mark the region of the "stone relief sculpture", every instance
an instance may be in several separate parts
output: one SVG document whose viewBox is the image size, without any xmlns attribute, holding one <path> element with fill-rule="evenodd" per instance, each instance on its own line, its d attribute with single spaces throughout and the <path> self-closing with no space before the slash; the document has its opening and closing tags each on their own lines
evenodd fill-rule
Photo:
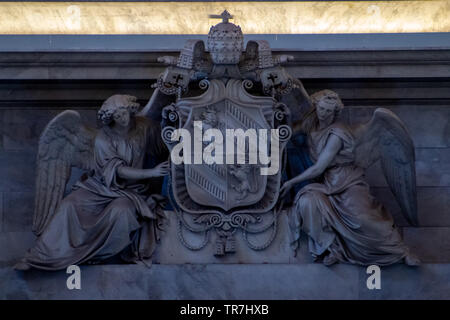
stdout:
<svg viewBox="0 0 450 320">
<path fill-rule="evenodd" d="M 407 248 L 393 222 L 392 218 L 376 200 L 369 194 L 369 187 L 363 179 L 364 169 L 380 159 L 385 177 L 405 216 L 411 224 L 417 225 L 417 208 L 415 174 L 415 159 L 413 142 L 402 122 L 390 110 L 378 108 L 369 122 L 352 129 L 336 120 L 337 115 L 344 106 L 335 91 L 323 90 L 311 96 L 314 108 L 301 122 L 301 129 L 307 131 L 310 154 L 315 163 L 301 174 L 285 183 L 281 189 L 281 197 L 285 196 L 294 185 L 307 179 L 319 178 L 318 182 L 303 187 L 297 194 L 289 214 L 293 237 L 293 245 L 297 245 L 300 235 L 300 228 L 309 236 L 309 252 L 318 260 L 322 260 L 325 265 L 331 265 L 339 261 L 364 265 L 388 265 L 402 260 L 409 265 L 416 265 L 420 262 Z"/>
<path fill-rule="evenodd" d="M 144 156 L 148 152 L 154 156 L 166 153 L 160 137 L 159 124 L 147 119 L 136 115 L 139 105 L 134 97 L 126 95 L 114 95 L 106 100 L 98 112 L 98 119 L 102 126 L 99 130 L 85 126 L 77 112 L 68 110 L 55 117 L 47 126 L 40 137 L 37 161 L 37 171 L 35 205 L 33 224 L 33 230 L 38 237 L 35 245 L 15 267 L 19 270 L 26 270 L 32 267 L 47 270 L 56 270 L 65 268 L 69 265 L 87 262 L 96 263 L 120 253 L 122 258 L 129 262 L 133 262 L 150 258 L 155 247 L 163 214 L 162 207 L 164 199 L 160 196 L 145 194 L 149 184 L 147 179 L 167 175 L 169 168 L 166 161 L 151 169 L 143 169 Z M 71 167 L 77 167 L 90 172 L 86 179 L 75 184 L 74 190 L 63 199 L 64 190 L 71 173 Z"/>
<path fill-rule="evenodd" d="M 162 120 L 162 136 L 170 151 L 176 145 L 171 139 L 173 131 L 182 128 L 195 135 L 196 120 L 202 120 L 202 130 L 217 129 L 225 138 L 225 131 L 231 129 L 280 130 L 279 159 L 285 157 L 284 148 L 290 138 L 292 118 L 298 119 L 302 111 L 310 108 L 310 100 L 300 81 L 290 76 L 280 64 L 293 59 L 290 55 L 273 56 L 268 41 L 249 41 L 244 52 L 243 34 L 240 27 L 230 22 L 231 15 L 225 10 L 221 15 L 211 17 L 223 19 L 221 23 L 211 27 L 206 46 L 201 40 L 188 40 L 178 59 L 166 56 L 158 59 L 169 65 L 158 80 L 152 97 L 142 113 L 155 120 Z M 270 245 L 276 233 L 277 213 L 275 209 L 281 180 L 281 170 L 272 175 L 259 175 L 260 164 L 243 163 L 239 164 L 171 164 L 170 187 L 169 194 L 179 221 L 178 235 L 182 243 L 191 250 L 201 250 L 209 241 L 209 234 L 214 230 L 217 236 L 214 255 L 221 256 L 235 251 L 234 237 L 240 230 L 249 247 L 255 250 L 263 250 Z M 193 245 L 185 235 L 186 231 L 203 235 L 203 241 Z M 267 236 L 251 241 L 252 236 L 265 232 Z M 265 148 L 270 149 L 270 140 Z"/>
<path fill-rule="evenodd" d="M 214 255 L 219 257 L 236 251 L 236 235 L 241 234 L 244 243 L 252 250 L 263 251 L 271 245 L 278 232 L 277 226 L 285 197 L 293 187 L 296 193 L 294 204 L 288 211 L 293 247 L 298 245 L 301 229 L 309 236 L 309 250 L 316 259 L 328 265 L 338 262 L 385 265 L 404 260 L 408 265 L 417 265 L 419 261 L 405 245 L 390 216 L 369 193 L 369 187 L 363 180 L 364 169 L 380 159 L 389 185 L 407 219 L 417 225 L 417 205 L 415 185 L 414 146 L 406 128 L 394 114 L 385 109 L 377 109 L 369 123 L 351 129 L 336 118 L 343 106 L 337 94 L 329 90 L 319 92 L 309 97 L 300 80 L 294 78 L 280 65 L 293 59 L 290 55 L 273 56 L 267 41 L 248 41 L 245 50 L 241 28 L 228 21 L 232 16 L 225 10 L 219 17 L 224 21 L 210 28 L 207 44 L 199 40 L 188 40 L 178 57 L 166 56 L 157 59 L 168 66 L 157 80 L 151 99 L 141 112 L 134 96 L 115 95 L 107 99 L 98 112 L 99 130 L 84 126 L 77 111 L 65 111 L 51 121 L 40 137 L 37 163 L 36 196 L 33 230 L 38 237 L 36 244 L 16 266 L 19 271 L 33 267 L 48 270 L 62 269 L 72 264 L 96 263 L 118 255 L 127 262 L 145 261 L 151 258 L 159 239 L 164 213 L 165 197 L 149 193 L 149 179 L 166 176 L 166 192 L 177 223 L 175 232 L 164 236 L 177 237 L 184 247 L 192 251 L 200 251 L 210 242 L 212 233 L 215 237 Z M 245 162 L 241 163 L 214 162 L 218 154 L 216 150 L 208 154 L 192 155 L 186 163 L 163 162 L 151 169 L 144 169 L 145 154 L 162 159 L 176 148 L 175 132 L 182 129 L 190 135 L 182 138 L 207 150 L 214 142 L 203 137 L 212 130 L 223 137 L 231 130 L 276 132 L 277 148 L 272 149 L 274 142 L 269 138 L 258 142 L 258 146 L 275 158 L 266 163 L 250 163 L 251 146 L 244 143 Z M 89 172 L 74 187 L 72 192 L 64 198 L 66 186 L 73 166 Z M 243 148 L 237 140 L 224 139 L 224 147 Z M 270 174 L 261 174 L 261 170 L 277 164 L 277 170 Z M 283 175 L 287 170 L 289 180 L 282 185 Z M 304 150 L 306 134 L 309 151 Z"/>
</svg>

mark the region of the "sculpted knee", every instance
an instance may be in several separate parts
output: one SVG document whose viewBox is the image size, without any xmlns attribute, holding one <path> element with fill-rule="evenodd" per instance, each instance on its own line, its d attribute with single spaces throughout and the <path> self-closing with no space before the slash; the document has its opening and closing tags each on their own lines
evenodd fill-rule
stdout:
<svg viewBox="0 0 450 320">
<path fill-rule="evenodd" d="M 71 194 L 67 196 L 67 197 L 63 199 L 59 205 L 59 208 L 60 210 L 63 209 L 65 210 L 70 209 L 75 207 L 77 203 L 78 202 L 76 197 L 75 197 Z"/>
<path fill-rule="evenodd" d="M 298 200 L 298 207 L 301 209 L 311 206 L 312 202 L 313 204 L 316 198 L 317 200 L 317 197 L 320 197 L 319 193 L 315 191 L 307 191 L 301 195 Z"/>
<path fill-rule="evenodd" d="M 130 212 L 134 213 L 136 209 L 132 201 L 127 198 L 123 197 L 115 199 L 111 204 L 113 210 L 111 211 L 119 213 Z"/>
</svg>

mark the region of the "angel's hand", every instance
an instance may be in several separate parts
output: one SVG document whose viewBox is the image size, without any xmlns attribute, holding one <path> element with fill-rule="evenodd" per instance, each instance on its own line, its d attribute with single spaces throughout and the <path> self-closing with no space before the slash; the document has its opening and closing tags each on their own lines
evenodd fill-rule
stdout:
<svg viewBox="0 0 450 320">
<path fill-rule="evenodd" d="M 280 198 L 284 198 L 288 193 L 293 186 L 293 184 L 290 179 L 283 184 L 283 185 L 280 190 Z"/>
<path fill-rule="evenodd" d="M 165 176 L 169 174 L 170 166 L 168 161 L 164 161 L 166 162 L 163 162 L 154 167 L 155 168 L 150 169 L 150 177 L 158 177 Z"/>
</svg>

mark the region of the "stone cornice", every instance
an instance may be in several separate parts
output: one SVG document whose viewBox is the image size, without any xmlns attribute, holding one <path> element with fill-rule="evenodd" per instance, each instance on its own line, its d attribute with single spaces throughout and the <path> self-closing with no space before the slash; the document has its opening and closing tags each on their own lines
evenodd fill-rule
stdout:
<svg viewBox="0 0 450 320">
<path fill-rule="evenodd" d="M 146 80 L 156 79 L 159 74 L 164 70 L 165 66 L 157 62 L 157 57 L 164 55 L 177 55 L 175 51 L 164 52 L 0 52 L 0 80 L 82 80 L 98 79 L 107 80 L 127 80 L 131 79 Z M 450 50 L 411 50 L 345 51 L 300 51 L 294 52 L 274 51 L 274 54 L 292 54 L 296 60 L 285 65 L 286 69 L 294 76 L 300 78 L 335 78 L 340 79 L 363 78 L 450 78 Z"/>
</svg>

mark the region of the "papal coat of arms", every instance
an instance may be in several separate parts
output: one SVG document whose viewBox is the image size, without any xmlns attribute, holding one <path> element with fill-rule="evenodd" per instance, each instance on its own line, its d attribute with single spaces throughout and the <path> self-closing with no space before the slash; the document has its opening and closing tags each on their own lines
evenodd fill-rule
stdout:
<svg viewBox="0 0 450 320">
<path fill-rule="evenodd" d="M 214 232 L 216 241 L 215 255 L 220 256 L 240 250 L 245 242 L 252 250 L 262 250 L 270 246 L 277 234 L 277 223 L 284 198 L 296 183 L 323 176 L 321 180 L 310 184 L 298 192 L 288 214 L 290 233 L 290 243 L 296 250 L 302 229 L 308 235 L 310 253 L 328 266 L 338 262 L 385 265 L 403 261 L 408 265 L 416 266 L 421 262 L 404 243 L 392 220 L 370 194 L 369 187 L 363 178 L 364 170 L 380 160 L 383 174 L 405 217 L 411 225 L 418 225 L 414 143 L 406 127 L 396 115 L 387 109 L 378 108 L 369 122 L 351 127 L 336 120 L 344 106 L 337 93 L 330 90 L 322 90 L 308 97 L 300 81 L 291 77 L 279 64 L 293 58 L 285 55 L 273 57 L 267 41 L 249 41 L 243 54 L 243 36 L 239 27 L 228 22 L 230 16 L 226 11 L 220 16 L 224 21 L 210 29 L 206 51 L 203 41 L 189 40 L 178 58 L 165 56 L 159 60 L 170 65 L 159 78 L 150 101 L 139 116 L 137 98 L 129 95 L 113 95 L 104 102 L 97 113 L 98 130 L 85 125 L 77 111 L 66 110 L 49 122 L 40 137 L 37 159 L 36 202 L 32 229 L 38 237 L 36 243 L 16 265 L 15 269 L 23 271 L 31 269 L 57 270 L 84 263 L 99 263 L 117 255 L 127 262 L 145 261 L 152 257 L 163 231 L 165 197 L 148 192 L 153 178 L 170 175 L 167 190 L 175 214 L 168 220 L 176 221 L 178 229 L 173 228 L 182 245 L 192 250 L 200 250 L 209 243 L 209 235 Z M 308 138 L 309 152 L 315 163 L 309 169 L 280 185 L 286 157 L 285 147 L 291 136 L 291 124 L 300 119 Z M 64 197 L 73 166 L 86 171 L 68 196 Z M 153 160 L 165 158 L 167 154 L 164 144 L 169 148 L 171 161 L 164 161 L 151 168 L 144 168 L 144 158 L 147 154 Z M 313 108 L 303 117 L 301 110 L 309 107 L 312 102 Z M 192 234 L 203 236 L 201 241 L 192 241 Z M 162 132 L 154 119 L 161 120 Z M 234 241 L 239 233 L 244 240 Z M 175 247 L 180 243 L 168 242 Z"/>
<path fill-rule="evenodd" d="M 291 135 L 291 111 L 305 106 L 309 101 L 300 81 L 291 77 L 279 64 L 293 58 L 289 56 L 273 56 L 267 41 L 248 41 L 245 52 L 241 28 L 228 21 L 231 17 L 226 11 L 220 17 L 224 21 L 212 27 L 208 35 L 207 50 L 202 40 L 188 40 L 178 59 L 171 57 L 160 57 L 160 61 L 170 65 L 158 80 L 152 99 L 145 112 L 149 114 L 162 111 L 162 137 L 172 154 L 171 173 L 169 187 L 172 204 L 178 215 L 180 240 L 188 249 L 199 250 L 208 243 L 207 233 L 214 230 L 219 234 L 215 254 L 220 256 L 235 251 L 234 238 L 237 231 L 241 231 L 251 249 L 261 250 L 269 246 L 276 235 L 277 212 L 276 207 L 282 175 L 285 146 Z M 193 245 L 183 236 L 183 230 L 206 234 L 202 243 Z M 252 241 L 248 237 L 264 232 L 269 235 L 262 240 Z"/>
</svg>

